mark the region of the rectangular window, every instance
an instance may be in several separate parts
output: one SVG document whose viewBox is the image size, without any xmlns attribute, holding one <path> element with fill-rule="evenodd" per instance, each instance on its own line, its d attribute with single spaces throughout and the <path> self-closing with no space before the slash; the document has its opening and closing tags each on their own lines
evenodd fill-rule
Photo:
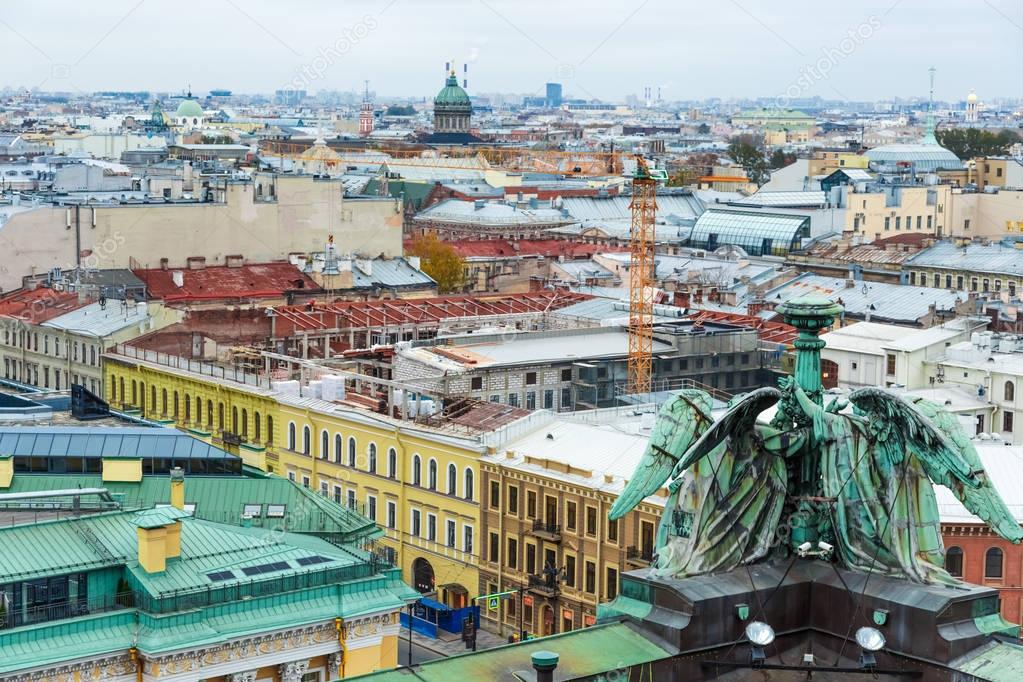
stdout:
<svg viewBox="0 0 1023 682">
<path fill-rule="evenodd" d="M 456 522 L 450 519 L 446 521 L 446 545 L 451 548 L 456 547 Z"/>
<path fill-rule="evenodd" d="M 356 493 L 355 489 L 349 489 L 347 496 L 347 501 L 349 509 L 355 510 L 357 507 L 357 502 Z"/>
<path fill-rule="evenodd" d="M 562 382 L 568 382 L 572 380 L 572 371 L 569 367 L 568 369 L 562 369 L 560 374 Z"/>
<path fill-rule="evenodd" d="M 618 520 L 609 520 L 608 522 L 607 529 L 608 541 L 612 543 L 618 543 Z"/>
<path fill-rule="evenodd" d="M 587 506 L 586 509 L 586 534 L 591 535 L 596 535 L 597 531 L 597 512 L 596 508 Z"/>
<path fill-rule="evenodd" d="M 499 552 L 500 539 L 498 534 L 493 532 L 489 534 L 489 551 L 488 558 L 491 562 L 500 563 Z"/>
<path fill-rule="evenodd" d="M 901 216 L 897 216 L 895 219 L 895 230 L 897 231 L 901 230 Z"/>
<path fill-rule="evenodd" d="M 421 533 L 421 512 L 418 510 L 411 510 L 411 536 L 419 537 Z"/>
<path fill-rule="evenodd" d="M 526 511 L 528 519 L 533 519 L 536 517 L 537 495 L 535 491 L 529 490 L 531 491 L 527 491 L 527 507 Z"/>
<path fill-rule="evenodd" d="M 473 526 L 466 525 L 463 529 L 463 551 L 471 554 L 473 550 Z"/>
<path fill-rule="evenodd" d="M 931 231 L 932 227 L 933 216 L 929 215 L 927 216 L 926 225 L 927 229 Z"/>
<path fill-rule="evenodd" d="M 1012 433 L 1013 429 L 1013 425 L 1014 413 L 1007 411 L 1003 413 L 1003 431 Z"/>
<path fill-rule="evenodd" d="M 437 538 L 437 518 L 435 514 L 429 513 L 427 515 L 427 539 L 431 541 L 435 542 Z"/>
<path fill-rule="evenodd" d="M 387 527 L 391 529 L 396 528 L 396 503 L 393 501 L 387 501 Z"/>
<path fill-rule="evenodd" d="M 886 354 L 886 374 L 889 376 L 894 376 L 896 373 L 896 358 L 895 354 L 888 353 L 890 354 Z"/>
<path fill-rule="evenodd" d="M 570 555 L 566 555 L 564 568 L 565 574 L 565 580 L 564 581 L 566 586 L 574 588 L 576 584 L 576 561 L 575 556 Z"/>
<path fill-rule="evenodd" d="M 543 391 L 543 409 L 553 409 L 554 405 L 554 391 L 550 389 Z"/>
<path fill-rule="evenodd" d="M 536 546 L 528 543 L 525 546 L 525 569 L 527 574 L 532 575 L 536 575 Z"/>
<path fill-rule="evenodd" d="M 517 569 L 518 546 L 516 538 L 508 538 L 507 559 L 507 566 L 512 569 Z"/>
<path fill-rule="evenodd" d="M 500 481 L 491 481 L 490 488 L 490 507 L 497 510 L 500 506 Z"/>
<path fill-rule="evenodd" d="M 471 390 L 482 390 L 482 377 L 472 377 L 470 381 L 471 381 Z"/>
<path fill-rule="evenodd" d="M 570 408 L 572 403 L 571 400 L 571 389 L 567 387 L 562 389 L 561 396 L 561 408 Z"/>
<path fill-rule="evenodd" d="M 376 496 L 367 496 L 367 517 L 371 520 L 375 522 L 376 520 Z"/>
<path fill-rule="evenodd" d="M 519 490 L 518 486 L 514 486 L 510 485 L 508 489 L 507 511 L 509 514 L 516 515 L 518 514 L 518 494 Z"/>
<path fill-rule="evenodd" d="M 536 395 L 535 391 L 530 391 L 526 393 L 526 400 L 525 405 L 526 409 L 531 410 L 536 410 Z"/>
<path fill-rule="evenodd" d="M 606 580 L 605 589 L 606 599 L 610 601 L 616 598 L 618 589 L 618 573 L 617 569 L 611 567 L 607 567 L 606 572 Z"/>
<path fill-rule="evenodd" d="M 527 372 L 525 375 L 525 385 L 535 385 L 537 382 L 537 372 Z"/>
<path fill-rule="evenodd" d="M 884 230 L 889 231 L 890 229 L 890 217 L 885 217 L 884 222 Z"/>
<path fill-rule="evenodd" d="M 569 501 L 566 504 L 566 529 L 570 531 L 575 531 L 577 523 L 577 506 L 575 502 Z"/>
<path fill-rule="evenodd" d="M 969 230 L 970 228 L 970 219 L 965 219 L 964 222 L 964 230 Z"/>
<path fill-rule="evenodd" d="M 594 562 L 586 561 L 585 564 L 584 589 L 587 592 L 594 595 L 596 591 L 595 584 L 596 566 Z"/>
<path fill-rule="evenodd" d="M 508 405 L 516 408 L 519 404 L 519 394 L 515 392 L 509 393 L 508 398 Z"/>
<path fill-rule="evenodd" d="M 310 480 L 309 476 L 302 475 L 302 486 L 308 489 L 310 486 Z"/>
</svg>

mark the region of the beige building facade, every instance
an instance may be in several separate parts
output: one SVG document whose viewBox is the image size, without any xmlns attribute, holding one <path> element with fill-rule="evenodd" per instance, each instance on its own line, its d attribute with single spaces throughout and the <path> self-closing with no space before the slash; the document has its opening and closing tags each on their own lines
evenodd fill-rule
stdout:
<svg viewBox="0 0 1023 682">
<path fill-rule="evenodd" d="M 322 251 L 331 234 L 339 252 L 391 257 L 401 255 L 402 214 L 398 200 L 389 198 L 351 199 L 343 197 L 343 184 L 338 180 L 302 175 L 256 173 L 251 180 L 223 181 L 214 191 L 215 201 L 203 202 L 38 207 L 13 213 L 3 226 L 4 260 L 0 275 L 0 290 L 18 288 L 22 277 L 59 267 L 68 270 L 79 264 L 91 268 L 159 267 L 165 262 L 170 267 L 185 267 L 189 257 L 204 257 L 207 264 L 224 264 L 229 256 L 242 253 L 251 263 L 286 259 L 290 254 Z"/>
<path fill-rule="evenodd" d="M 525 439 L 525 450 L 509 450 L 488 455 L 479 461 L 482 478 L 479 595 L 512 592 L 516 593 L 500 600 L 497 609 L 481 603 L 482 625 L 503 636 L 518 634 L 520 626 L 529 635 L 544 636 L 594 625 L 597 605 L 617 597 L 621 573 L 649 566 L 653 557 L 656 533 L 667 490 L 640 503 L 637 508 L 618 521 L 608 520 L 609 511 L 626 480 L 618 474 L 632 467 L 642 453 L 648 433 L 613 435 L 610 439 L 627 440 L 618 463 L 607 469 L 598 461 L 589 469 L 539 454 L 527 444 L 538 439 L 557 440 L 570 437 L 564 429 L 598 437 L 599 427 L 580 424 L 552 426 L 550 439 L 542 433 Z"/>
</svg>

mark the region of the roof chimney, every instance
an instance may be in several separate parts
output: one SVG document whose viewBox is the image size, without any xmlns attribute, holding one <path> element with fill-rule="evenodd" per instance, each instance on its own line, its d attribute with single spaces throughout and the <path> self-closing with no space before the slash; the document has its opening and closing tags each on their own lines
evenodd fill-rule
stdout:
<svg viewBox="0 0 1023 682">
<path fill-rule="evenodd" d="M 549 651 L 537 651 L 532 654 L 531 659 L 532 665 L 536 673 L 536 682 L 553 682 L 554 678 L 554 672 L 557 667 L 559 660 L 559 654 Z"/>
<path fill-rule="evenodd" d="M 138 563 L 146 573 L 159 573 L 165 571 L 167 559 L 180 557 L 181 518 L 188 516 L 185 512 L 172 507 L 160 507 L 146 510 L 136 514 L 134 519 L 137 528 L 138 548 Z"/>
<path fill-rule="evenodd" d="M 182 468 L 175 467 L 170 470 L 170 501 L 172 506 L 177 509 L 183 511 L 185 507 L 184 472 Z"/>
</svg>

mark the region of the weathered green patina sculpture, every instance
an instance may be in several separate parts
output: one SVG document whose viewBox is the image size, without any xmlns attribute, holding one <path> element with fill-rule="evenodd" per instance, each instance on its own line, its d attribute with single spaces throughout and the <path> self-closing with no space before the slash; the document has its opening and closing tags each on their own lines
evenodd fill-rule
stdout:
<svg viewBox="0 0 1023 682">
<path fill-rule="evenodd" d="M 851 392 L 852 412 L 844 401 L 823 405 L 818 332 L 830 325 L 842 308 L 821 297 L 807 296 L 780 307 L 786 321 L 798 328 L 796 378 L 782 378 L 779 389 L 763 388 L 733 399 L 724 415 L 714 423 L 709 415 L 711 398 L 703 391 L 685 390 L 662 408 L 641 464 L 610 512 L 611 519 L 619 518 L 667 483 L 670 492 L 657 537 L 655 575 L 677 578 L 722 571 L 775 556 L 789 555 L 805 542 L 826 541 L 835 547 L 834 559 L 844 567 L 929 583 L 957 583 L 944 569 L 939 519 L 932 483 L 948 486 L 966 507 L 1009 541 L 1020 542 L 1023 532 L 987 478 L 972 444 L 954 417 L 932 402 L 904 398 L 886 389 L 870 388 Z M 770 425 L 756 422 L 759 415 L 775 403 L 779 407 Z"/>
</svg>

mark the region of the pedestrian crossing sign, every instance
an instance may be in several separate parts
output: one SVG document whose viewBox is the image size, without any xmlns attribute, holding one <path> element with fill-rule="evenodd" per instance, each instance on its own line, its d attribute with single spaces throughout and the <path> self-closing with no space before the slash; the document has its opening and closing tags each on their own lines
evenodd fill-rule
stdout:
<svg viewBox="0 0 1023 682">
<path fill-rule="evenodd" d="M 498 610 L 500 598 L 495 596 L 488 599 L 488 608 L 491 610 Z"/>
</svg>

